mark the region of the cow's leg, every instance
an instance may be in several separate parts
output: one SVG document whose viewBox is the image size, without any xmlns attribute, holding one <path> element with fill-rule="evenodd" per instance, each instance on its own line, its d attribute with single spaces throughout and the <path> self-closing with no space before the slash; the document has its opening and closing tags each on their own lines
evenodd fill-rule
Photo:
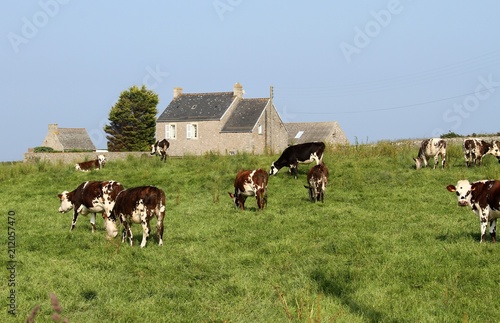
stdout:
<svg viewBox="0 0 500 323">
<path fill-rule="evenodd" d="M 290 171 L 291 175 L 293 175 L 296 180 L 298 177 L 298 164 L 296 161 L 295 163 L 290 165 Z"/>
<path fill-rule="evenodd" d="M 147 242 L 147 238 L 149 237 L 150 232 L 150 228 L 149 221 L 144 218 L 141 223 L 143 228 L 143 236 L 142 241 L 140 247 L 143 248 L 145 247 Z"/>
<path fill-rule="evenodd" d="M 239 204 L 241 210 L 244 210 L 245 209 L 244 206 L 247 196 L 240 194 L 239 194 L 238 198 L 240 203 Z"/>
<path fill-rule="evenodd" d="M 442 160 L 442 169 L 444 169 L 446 161 L 446 154 L 442 154 L 441 156 Z"/>
<path fill-rule="evenodd" d="M 497 242 L 496 241 L 496 219 L 494 219 L 490 221 L 490 236 L 493 243 Z"/>
<path fill-rule="evenodd" d="M 163 206 L 161 206 L 160 210 L 157 216 L 156 233 L 157 233 L 158 243 L 161 247 L 163 244 L 163 239 L 162 241 L 163 236 L 163 232 L 164 228 L 163 222 L 165 214 L 165 207 Z"/>
<path fill-rule="evenodd" d="M 434 157 L 434 165 L 433 169 L 436 169 L 437 164 L 438 166 L 439 160 L 439 156 L 437 153 Z"/>
<path fill-rule="evenodd" d="M 128 237 L 130 246 L 134 245 L 133 244 L 133 235 L 131 229 L 131 224 L 127 221 L 123 221 L 122 219 L 122 221 L 124 228 L 122 234 L 122 243 L 126 241 L 124 240 Z"/>
<path fill-rule="evenodd" d="M 73 218 L 72 220 L 72 224 L 70 230 L 71 231 L 73 230 L 76 224 L 79 212 L 78 214 L 78 212 L 75 207 Z"/>
<path fill-rule="evenodd" d="M 91 213 L 90 221 L 92 228 L 92 233 L 94 233 L 96 229 L 96 224 L 95 226 L 96 220 L 96 213 Z"/>
<path fill-rule="evenodd" d="M 481 236 L 481 243 L 484 242 L 486 242 L 486 230 L 488 222 L 488 215 L 487 211 L 483 210 L 481 213 L 480 218 Z"/>
</svg>

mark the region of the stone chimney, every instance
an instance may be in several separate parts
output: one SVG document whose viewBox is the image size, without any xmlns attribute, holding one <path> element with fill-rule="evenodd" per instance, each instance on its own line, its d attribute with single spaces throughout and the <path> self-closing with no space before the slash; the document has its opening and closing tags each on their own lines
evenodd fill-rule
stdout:
<svg viewBox="0 0 500 323">
<path fill-rule="evenodd" d="M 48 127 L 48 132 L 50 133 L 57 134 L 58 130 L 58 124 L 49 124 Z"/>
<path fill-rule="evenodd" d="M 243 98 L 244 91 L 242 85 L 238 82 L 234 84 L 233 91 L 234 94 L 233 95 L 241 99 Z"/>
<path fill-rule="evenodd" d="M 180 87 L 175 87 L 173 90 L 173 99 L 175 99 L 181 96 L 182 95 L 183 89 Z"/>
</svg>

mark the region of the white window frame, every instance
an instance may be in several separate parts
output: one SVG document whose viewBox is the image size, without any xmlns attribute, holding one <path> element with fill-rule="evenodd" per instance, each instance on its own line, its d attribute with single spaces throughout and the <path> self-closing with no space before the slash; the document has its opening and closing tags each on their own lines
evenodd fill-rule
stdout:
<svg viewBox="0 0 500 323">
<path fill-rule="evenodd" d="M 186 138 L 189 139 L 198 139 L 199 135 L 199 128 L 197 123 L 190 123 L 192 124 L 187 124 L 186 129 Z"/>
<path fill-rule="evenodd" d="M 259 124 L 258 127 L 258 133 L 259 135 L 263 134 L 263 129 L 262 125 Z"/>
<path fill-rule="evenodd" d="M 176 125 L 175 123 L 171 124 L 167 124 L 165 128 L 165 138 L 168 139 L 175 139 L 177 138 L 176 134 L 177 130 Z"/>
</svg>

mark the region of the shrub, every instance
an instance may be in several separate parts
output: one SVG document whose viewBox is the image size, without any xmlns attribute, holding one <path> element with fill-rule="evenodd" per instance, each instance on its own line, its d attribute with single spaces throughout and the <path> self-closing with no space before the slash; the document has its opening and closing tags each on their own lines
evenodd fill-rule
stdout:
<svg viewBox="0 0 500 323">
<path fill-rule="evenodd" d="M 34 150 L 35 153 L 47 152 L 50 153 L 55 152 L 55 150 L 53 148 L 44 146 L 37 146 L 39 147 L 35 147 Z"/>
</svg>

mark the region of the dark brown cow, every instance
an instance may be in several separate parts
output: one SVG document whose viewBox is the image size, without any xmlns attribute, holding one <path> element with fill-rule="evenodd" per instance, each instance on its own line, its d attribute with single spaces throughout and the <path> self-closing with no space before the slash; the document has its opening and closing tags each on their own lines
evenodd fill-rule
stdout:
<svg viewBox="0 0 500 323">
<path fill-rule="evenodd" d="M 325 164 L 322 162 L 318 165 L 314 165 L 309 171 L 307 176 L 308 186 L 305 185 L 303 186 L 309 190 L 309 196 L 311 201 L 314 202 L 319 201 L 324 202 L 324 196 L 326 188 L 328 181 L 329 171 Z"/>
<path fill-rule="evenodd" d="M 488 142 L 480 139 L 474 138 L 467 138 L 469 139 L 464 139 L 463 146 L 464 160 L 465 158 L 466 166 L 468 167 L 472 165 L 481 165 L 483 159 L 486 155 L 490 154 L 496 157 L 500 161 L 500 152 L 498 144 L 500 142 L 496 141 Z"/>
<path fill-rule="evenodd" d="M 123 190 L 118 194 L 111 216 L 113 220 L 119 219 L 124 226 L 122 237 L 122 243 L 127 237 L 131 247 L 133 244 L 133 237 L 131 227 L 133 223 L 142 224 L 143 234 L 141 245 L 141 249 L 145 247 L 151 231 L 150 226 L 150 221 L 155 215 L 157 219 L 156 230 L 159 246 L 163 245 L 163 237 L 165 210 L 165 201 L 166 199 L 164 191 L 154 186 L 140 186 Z"/>
<path fill-rule="evenodd" d="M 109 216 L 114 205 L 117 194 L 124 189 L 120 182 L 112 181 L 89 181 L 81 183 L 76 189 L 70 192 L 65 191 L 57 195 L 61 203 L 58 212 L 65 213 L 72 209 L 74 210 L 72 223 L 70 231 L 74 229 L 79 214 L 86 215 L 90 213 L 92 214 L 90 221 L 92 226 L 92 233 L 95 229 L 96 213 L 101 213 L 104 219 L 107 232 L 109 237 L 115 237 L 118 231 L 115 222 L 110 220 Z"/>
<path fill-rule="evenodd" d="M 243 170 L 239 171 L 234 182 L 235 194 L 228 192 L 229 196 L 233 199 L 235 206 L 241 208 L 239 209 L 244 210 L 244 204 L 248 196 L 255 196 L 259 210 L 262 210 L 267 203 L 267 189 L 269 174 L 261 168 L 256 170 Z"/>
<path fill-rule="evenodd" d="M 106 162 L 106 159 L 104 155 L 99 155 L 98 154 L 97 159 L 79 163 L 75 164 L 75 169 L 81 171 L 89 171 L 95 169 L 99 169 L 103 168 Z"/>
<path fill-rule="evenodd" d="M 457 182 L 456 186 L 452 185 L 447 186 L 448 191 L 456 193 L 458 200 L 458 205 L 463 207 L 470 206 L 475 214 L 479 217 L 481 232 L 481 242 L 485 242 L 486 238 L 486 229 L 489 221 L 489 230 L 492 242 L 496 242 L 496 220 L 500 215 L 500 181 L 492 180 L 484 180 L 471 183 L 467 180 L 461 180 Z"/>
</svg>

